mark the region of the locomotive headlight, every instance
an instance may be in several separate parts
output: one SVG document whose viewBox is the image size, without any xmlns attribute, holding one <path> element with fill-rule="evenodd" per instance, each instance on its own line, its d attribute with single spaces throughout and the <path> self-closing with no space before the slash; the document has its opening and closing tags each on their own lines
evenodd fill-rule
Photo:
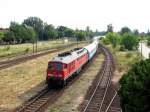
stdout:
<svg viewBox="0 0 150 112">
<path fill-rule="evenodd" d="M 62 75 L 60 74 L 58 74 L 57 77 L 62 77 Z"/>
<path fill-rule="evenodd" d="M 48 74 L 48 76 L 55 76 L 52 74 Z"/>
</svg>

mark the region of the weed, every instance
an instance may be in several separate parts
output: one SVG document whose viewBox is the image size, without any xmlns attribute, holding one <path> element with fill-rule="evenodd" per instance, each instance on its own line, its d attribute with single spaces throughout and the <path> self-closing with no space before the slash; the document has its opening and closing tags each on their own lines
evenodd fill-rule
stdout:
<svg viewBox="0 0 150 112">
<path fill-rule="evenodd" d="M 7 51 L 10 50 L 10 46 L 6 46 L 5 50 Z"/>
<path fill-rule="evenodd" d="M 25 53 L 28 53 L 30 49 L 28 48 L 26 48 L 25 51 Z"/>
<path fill-rule="evenodd" d="M 132 57 L 132 53 L 130 52 L 129 51 L 126 55 L 126 58 L 128 58 Z"/>
</svg>

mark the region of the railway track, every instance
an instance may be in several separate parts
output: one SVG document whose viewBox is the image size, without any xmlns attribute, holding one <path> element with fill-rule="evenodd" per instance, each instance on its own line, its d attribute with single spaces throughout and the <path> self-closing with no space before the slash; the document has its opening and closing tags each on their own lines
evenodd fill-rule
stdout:
<svg viewBox="0 0 150 112">
<path fill-rule="evenodd" d="M 61 96 L 65 89 L 72 85 L 75 81 L 79 79 L 82 74 L 87 70 L 90 64 L 94 61 L 95 57 L 97 57 L 98 54 L 100 54 L 100 49 L 96 54 L 94 58 L 88 63 L 84 66 L 78 75 L 74 77 L 69 79 L 67 86 L 66 86 L 63 88 L 50 89 L 50 90 L 46 87 L 37 95 L 28 102 L 24 104 L 20 107 L 14 110 L 14 112 L 41 112 L 45 111 L 46 108 L 52 104 Z"/>
<path fill-rule="evenodd" d="M 80 111 L 83 112 L 121 112 L 121 110 L 119 102 L 119 98 L 117 94 L 117 91 L 112 84 L 111 79 L 113 75 L 113 72 L 115 68 L 114 64 L 113 60 L 114 61 L 112 56 L 108 49 L 104 48 L 106 47 L 101 46 L 102 48 L 102 50 L 105 56 L 105 60 L 104 60 L 102 69 L 101 70 L 98 74 L 95 85 L 93 85 L 91 92 L 88 97 L 83 103 L 80 108 Z"/>
<path fill-rule="evenodd" d="M 25 62 L 29 60 L 31 60 L 44 55 L 51 53 L 57 52 L 65 48 L 71 47 L 72 46 L 77 44 L 75 43 L 71 44 L 61 47 L 63 46 L 60 47 L 57 47 L 57 48 L 44 51 L 36 53 L 29 55 L 27 55 L 16 58 L 10 60 L 2 61 L 0 63 L 0 70 L 5 69 L 18 64 Z"/>
<path fill-rule="evenodd" d="M 117 90 L 113 89 L 115 88 L 110 87 L 107 97 L 107 101 L 106 99 L 107 102 L 105 102 L 105 106 L 106 104 L 105 109 L 104 107 L 102 111 L 107 112 L 122 112 L 121 107 L 120 109 L 119 97 L 117 93 Z"/>
<path fill-rule="evenodd" d="M 55 102 L 57 99 L 58 98 L 61 96 L 64 90 L 65 89 L 51 90 L 50 90 L 46 88 L 32 100 L 26 104 L 21 107 L 21 108 L 16 111 L 19 112 L 39 112 L 44 111 L 46 107 L 48 107 L 51 103 L 52 105 L 54 101 Z"/>
</svg>

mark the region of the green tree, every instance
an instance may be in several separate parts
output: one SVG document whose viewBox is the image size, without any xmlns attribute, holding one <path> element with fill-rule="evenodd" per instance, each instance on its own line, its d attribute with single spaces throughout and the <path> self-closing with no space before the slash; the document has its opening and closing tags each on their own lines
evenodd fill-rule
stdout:
<svg viewBox="0 0 150 112">
<path fill-rule="evenodd" d="M 148 36 L 150 36 L 150 33 L 149 28 L 146 34 Z"/>
<path fill-rule="evenodd" d="M 67 37 L 74 37 L 75 33 L 74 30 L 70 29 L 71 28 L 66 28 L 64 31 L 64 36 Z"/>
<path fill-rule="evenodd" d="M 2 41 L 8 44 L 10 44 L 14 43 L 15 39 L 14 33 L 11 31 L 7 32 L 4 34 L 4 37 L 2 37 Z"/>
<path fill-rule="evenodd" d="M 66 37 L 74 37 L 75 33 L 76 32 L 72 29 L 68 28 L 64 26 L 58 26 L 57 29 L 58 34 L 59 38 Z"/>
<path fill-rule="evenodd" d="M 82 30 L 76 30 L 75 34 L 77 41 L 85 40 L 86 34 L 87 33 Z"/>
<path fill-rule="evenodd" d="M 130 33 L 127 33 L 123 34 L 121 41 L 121 45 L 123 45 L 125 49 L 132 50 L 135 48 L 136 49 L 138 45 L 138 37 Z"/>
<path fill-rule="evenodd" d="M 0 32 L 0 43 L 2 43 L 2 39 L 4 36 L 4 32 Z"/>
<path fill-rule="evenodd" d="M 35 32 L 33 28 L 31 27 L 27 27 L 25 28 L 26 32 L 25 30 L 24 34 L 25 32 L 24 41 L 28 42 L 35 43 L 36 37 L 37 37 Z"/>
<path fill-rule="evenodd" d="M 106 41 L 108 41 L 108 43 L 113 44 L 111 45 L 115 48 L 117 45 L 118 43 L 119 45 L 120 39 L 120 38 L 118 34 L 114 32 L 110 32 L 106 34 Z"/>
<path fill-rule="evenodd" d="M 59 39 L 60 38 L 64 37 L 65 36 L 64 32 L 67 28 L 63 26 L 58 26 L 57 29 Z"/>
<path fill-rule="evenodd" d="M 146 59 L 148 60 L 143 60 L 134 64 L 132 68 L 127 72 L 129 73 L 124 74 L 120 81 L 121 89 L 120 87 L 119 94 L 121 103 L 122 111 L 125 112 L 149 112 L 150 110 L 150 77 L 150 59 Z"/>
<path fill-rule="evenodd" d="M 11 22 L 10 29 L 11 33 L 12 31 L 14 35 L 14 38 L 15 42 L 20 43 L 30 42 L 34 39 L 33 38 L 35 39 L 35 34 L 36 36 L 34 29 L 32 27 L 24 25 L 21 25 L 15 22 Z"/>
<path fill-rule="evenodd" d="M 53 25 L 45 25 L 43 35 L 43 39 L 45 40 L 54 39 L 58 36 L 57 32 L 54 27 Z"/>
<path fill-rule="evenodd" d="M 33 27 L 33 28 L 35 31 L 37 35 L 39 40 L 43 40 L 43 33 L 44 27 L 44 23 L 40 18 L 36 17 L 30 17 L 26 19 L 25 19 L 22 24 L 25 25 L 32 27 Z"/>
<path fill-rule="evenodd" d="M 131 32 L 130 28 L 126 27 L 122 27 L 124 28 L 121 28 L 120 34 L 122 35 L 126 33 L 131 33 Z"/>
<path fill-rule="evenodd" d="M 113 28 L 112 24 L 108 24 L 110 25 L 107 25 L 107 33 L 112 32 L 113 32 Z"/>
<path fill-rule="evenodd" d="M 99 32 L 97 28 L 94 33 L 94 36 L 99 36 Z"/>
<path fill-rule="evenodd" d="M 89 37 L 90 37 L 90 28 L 91 27 L 87 26 L 85 32 L 86 30 L 86 36 Z"/>
<path fill-rule="evenodd" d="M 137 36 L 139 36 L 139 32 L 138 29 L 134 29 L 136 30 L 133 30 L 133 34 Z"/>
<path fill-rule="evenodd" d="M 23 34 L 22 34 L 24 31 L 23 25 L 22 27 L 19 23 L 15 22 L 11 22 L 10 25 L 9 29 L 10 29 L 11 32 L 13 32 L 15 38 L 15 42 L 20 43 L 22 42 L 22 38 Z"/>
<path fill-rule="evenodd" d="M 150 46 L 150 36 L 148 36 L 147 39 L 147 45 Z"/>
</svg>

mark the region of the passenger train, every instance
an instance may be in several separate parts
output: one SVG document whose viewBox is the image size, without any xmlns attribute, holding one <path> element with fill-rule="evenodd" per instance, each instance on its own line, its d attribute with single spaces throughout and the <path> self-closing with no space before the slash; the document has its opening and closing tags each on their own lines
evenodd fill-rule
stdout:
<svg viewBox="0 0 150 112">
<path fill-rule="evenodd" d="M 76 48 L 70 51 L 59 54 L 51 60 L 48 62 L 48 66 L 47 71 L 46 81 L 49 87 L 51 87 L 53 85 L 59 85 L 63 86 L 66 85 L 66 81 L 74 74 L 78 74 L 81 69 L 82 69 L 83 65 L 85 65 L 88 61 L 92 59 L 92 58 L 96 52 L 98 48 L 98 43 L 97 39 L 90 44 L 82 48 Z"/>
</svg>

